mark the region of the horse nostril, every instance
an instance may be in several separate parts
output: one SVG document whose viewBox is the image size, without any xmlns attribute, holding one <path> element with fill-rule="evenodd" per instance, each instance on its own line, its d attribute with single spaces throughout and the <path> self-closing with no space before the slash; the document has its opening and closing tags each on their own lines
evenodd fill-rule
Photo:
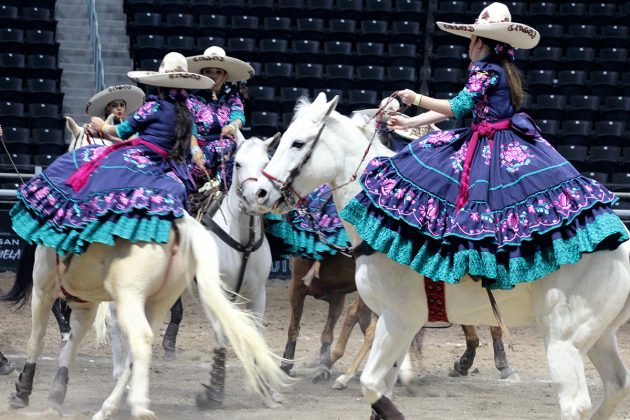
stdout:
<svg viewBox="0 0 630 420">
<path fill-rule="evenodd" d="M 259 189 L 257 192 L 257 197 L 260 199 L 264 199 L 266 197 L 267 193 L 267 191 L 263 189 Z"/>
</svg>

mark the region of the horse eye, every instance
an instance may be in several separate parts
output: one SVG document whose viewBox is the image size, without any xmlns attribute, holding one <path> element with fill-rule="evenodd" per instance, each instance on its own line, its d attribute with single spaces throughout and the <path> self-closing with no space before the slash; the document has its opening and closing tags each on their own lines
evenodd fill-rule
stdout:
<svg viewBox="0 0 630 420">
<path fill-rule="evenodd" d="M 241 164 L 240 163 L 235 161 L 234 163 L 234 167 L 239 168 L 241 167 Z"/>
<path fill-rule="evenodd" d="M 300 149 L 306 144 L 302 141 L 294 141 L 291 147 L 293 148 Z"/>
</svg>

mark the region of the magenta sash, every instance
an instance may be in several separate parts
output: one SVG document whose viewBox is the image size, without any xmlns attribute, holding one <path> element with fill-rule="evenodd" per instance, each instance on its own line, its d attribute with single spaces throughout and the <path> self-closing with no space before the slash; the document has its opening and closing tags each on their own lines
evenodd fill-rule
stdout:
<svg viewBox="0 0 630 420">
<path fill-rule="evenodd" d="M 85 164 L 70 176 L 66 182 L 66 184 L 72 187 L 74 192 L 78 192 L 80 190 L 86 185 L 90 175 L 97 169 L 105 158 L 111 153 L 116 150 L 127 147 L 132 147 L 141 144 L 150 148 L 164 158 L 168 158 L 168 152 L 154 144 L 137 137 L 132 140 L 128 141 L 114 143 L 113 145 L 109 146 L 94 159 Z"/>
<path fill-rule="evenodd" d="M 510 128 L 511 124 L 511 119 L 507 119 L 492 123 L 485 121 L 472 125 L 473 134 L 468 144 L 468 147 L 464 161 L 462 175 L 460 181 L 460 187 L 456 205 L 457 210 L 461 209 L 467 202 L 469 197 L 469 182 L 471 165 L 473 157 L 478 145 L 479 136 L 487 136 L 492 143 L 496 131 Z"/>
</svg>

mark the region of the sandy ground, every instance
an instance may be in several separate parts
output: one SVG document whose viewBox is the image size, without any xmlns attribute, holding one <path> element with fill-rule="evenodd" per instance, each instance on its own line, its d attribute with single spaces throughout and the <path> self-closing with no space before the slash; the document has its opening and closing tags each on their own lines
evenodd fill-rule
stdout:
<svg viewBox="0 0 630 420">
<path fill-rule="evenodd" d="M 285 401 L 281 408 L 264 409 L 261 400 L 245 389 L 242 371 L 233 356 L 228 361 L 226 397 L 223 408 L 209 413 L 198 411 L 194 404 L 194 394 L 201 390 L 200 382 L 208 382 L 213 336 L 196 297 L 187 293 L 184 297 L 185 312 L 178 341 L 178 358 L 173 361 L 164 361 L 159 343 L 155 345 L 151 376 L 151 406 L 162 419 L 303 419 L 369 419 L 370 408 L 362 398 L 359 383 L 354 379 L 344 391 L 331 390 L 332 382 L 316 383 L 311 382 L 312 369 L 319 353 L 319 336 L 324 324 L 327 304 L 309 298 L 305 307 L 300 338 L 298 342 L 294 372 L 297 382 L 283 393 Z M 416 361 L 412 395 L 400 386 L 395 390 L 395 401 L 408 419 L 538 419 L 560 418 L 557 398 L 550 382 L 541 338 L 534 327 L 511 329 L 515 350 L 507 352 L 512 365 L 518 369 L 521 382 L 500 381 L 492 359 L 491 337 L 488 328 L 478 330 L 482 343 L 477 355 L 474 372 L 466 378 L 450 378 L 447 374 L 455 358 L 464 351 L 464 337 L 459 327 L 428 330 L 424 343 L 422 358 Z M 97 411 L 113 386 L 109 348 L 95 346 L 93 334 L 89 334 L 80 351 L 77 363 L 70 372 L 69 392 L 64 407 L 64 419 L 87 419 Z M 39 361 L 30 408 L 20 411 L 9 411 L 6 398 L 13 389 L 17 373 L 0 377 L 0 420 L 47 417 L 36 414 L 46 408 L 48 389 L 56 370 L 55 360 L 60 340 L 52 315 L 43 356 Z M 273 280 L 269 282 L 265 329 L 265 336 L 273 350 L 280 356 L 283 352 L 290 313 L 286 281 Z M 30 307 L 16 312 L 0 305 L 0 349 L 21 367 L 30 330 Z M 333 379 L 349 365 L 351 356 L 362 343 L 358 327 L 350 341 L 348 353 L 333 368 Z M 592 365 L 587 361 L 587 380 L 594 402 L 601 396 L 601 383 Z M 618 334 L 624 360 L 629 363 L 630 326 L 625 325 Z M 630 418 L 630 398 L 618 410 L 614 419 Z M 129 407 L 124 403 L 115 419 L 130 418 Z M 7 290 L 11 281 L 6 273 L 0 276 L 0 289 Z"/>
</svg>

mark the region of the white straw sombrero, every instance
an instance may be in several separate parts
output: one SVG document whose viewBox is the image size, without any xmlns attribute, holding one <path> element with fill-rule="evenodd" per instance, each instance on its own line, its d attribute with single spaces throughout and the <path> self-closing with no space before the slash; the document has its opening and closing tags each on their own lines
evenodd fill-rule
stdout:
<svg viewBox="0 0 630 420">
<path fill-rule="evenodd" d="M 112 101 L 123 100 L 126 105 L 126 113 L 129 114 L 133 113 L 143 104 L 145 96 L 143 91 L 135 85 L 116 85 L 115 86 L 111 86 L 97 93 L 87 102 L 85 110 L 88 115 L 101 117 L 105 114 L 107 105 Z"/>
<path fill-rule="evenodd" d="M 530 49 L 536 46 L 540 39 L 540 34 L 535 29 L 523 24 L 511 21 L 511 15 L 507 6 L 501 3 L 495 2 L 483 9 L 476 20 L 474 24 L 469 24 L 437 22 L 437 26 L 441 29 L 451 33 L 469 38 L 474 35 L 506 43 L 515 48 Z"/>
<path fill-rule="evenodd" d="M 224 69 L 228 74 L 227 82 L 231 82 L 248 80 L 255 75 L 255 71 L 250 65 L 243 61 L 232 57 L 227 56 L 223 48 L 216 46 L 211 46 L 205 50 L 202 55 L 187 57 L 188 66 L 189 72 L 199 73 L 205 68 L 214 67 Z"/>
<path fill-rule="evenodd" d="M 175 52 L 170 52 L 164 56 L 159 68 L 158 72 L 152 71 L 132 71 L 127 73 L 128 77 L 133 81 L 149 85 L 170 88 L 197 89 L 210 89 L 214 84 L 212 79 L 195 73 L 189 72 L 186 59 L 182 54 Z"/>
</svg>

